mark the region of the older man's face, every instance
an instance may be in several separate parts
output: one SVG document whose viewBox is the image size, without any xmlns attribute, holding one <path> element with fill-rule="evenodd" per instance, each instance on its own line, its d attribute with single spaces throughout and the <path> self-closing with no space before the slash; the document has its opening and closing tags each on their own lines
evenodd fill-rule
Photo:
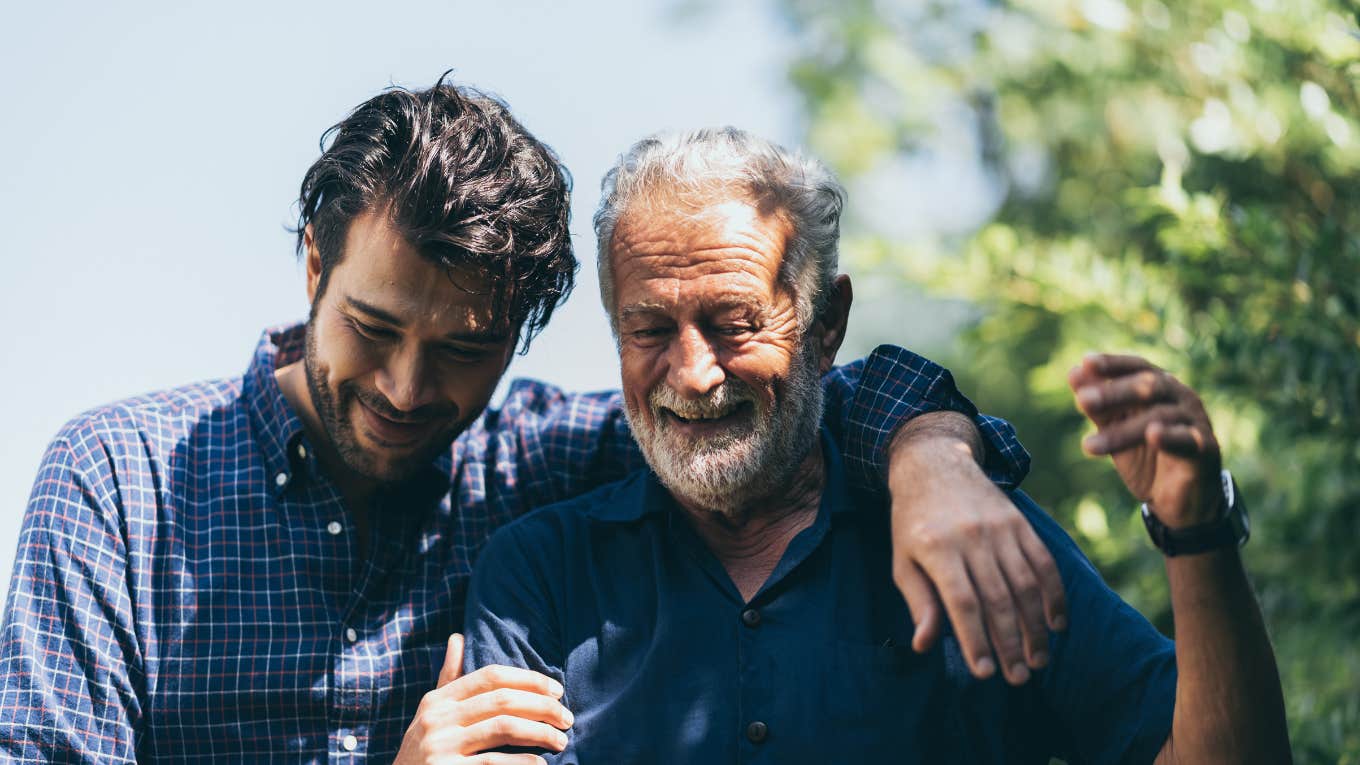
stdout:
<svg viewBox="0 0 1360 765">
<path fill-rule="evenodd" d="M 661 201 L 630 209 L 616 227 L 611 246 L 624 397 L 630 423 L 651 466 L 672 492 L 712 510 L 726 511 L 767 493 L 790 474 L 815 441 L 822 405 L 816 338 L 799 331 L 794 295 L 778 283 L 777 275 L 790 233 L 789 225 L 778 215 L 763 215 L 745 201 L 728 198 L 699 208 Z"/>
</svg>

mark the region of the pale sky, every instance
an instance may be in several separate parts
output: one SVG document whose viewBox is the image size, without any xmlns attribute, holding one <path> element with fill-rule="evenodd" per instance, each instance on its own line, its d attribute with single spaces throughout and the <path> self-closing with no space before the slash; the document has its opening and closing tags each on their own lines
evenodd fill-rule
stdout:
<svg viewBox="0 0 1360 765">
<path fill-rule="evenodd" d="M 528 128 L 556 149 L 576 178 L 572 229 L 582 265 L 575 294 L 509 375 L 541 377 L 577 390 L 617 386 L 617 363 L 595 287 L 591 218 L 603 172 L 632 141 L 660 129 L 731 123 L 786 142 L 797 138 L 794 103 L 786 88 L 780 26 L 764 3 L 718 3 L 695 18 L 678 19 L 669 4 L 629 2 L 389 2 L 380 5 L 348 1 L 324 3 L 200 2 L 117 4 L 59 2 L 12 4 L 0 12 L 1 145 L 8 149 L 0 182 L 1 332 L 7 371 L 0 379 L 0 399 L 7 432 L 0 445 L 0 550 L 0 585 L 8 584 L 21 517 L 43 448 L 65 421 L 87 408 L 141 392 L 243 372 L 262 328 L 305 316 L 304 282 L 287 232 L 300 179 L 317 154 L 322 131 L 389 83 L 428 87 L 444 70 L 503 97 Z"/>
</svg>

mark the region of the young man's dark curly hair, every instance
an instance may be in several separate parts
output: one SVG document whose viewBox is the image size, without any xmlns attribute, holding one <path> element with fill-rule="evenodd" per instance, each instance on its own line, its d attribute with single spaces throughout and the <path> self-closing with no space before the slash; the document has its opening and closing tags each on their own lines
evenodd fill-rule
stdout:
<svg viewBox="0 0 1360 765">
<path fill-rule="evenodd" d="M 498 315 L 512 332 L 518 330 L 523 349 L 572 290 L 576 265 L 568 231 L 570 176 L 553 151 L 527 131 L 500 100 L 468 87 L 449 84 L 446 73 L 432 88 L 415 91 L 395 86 L 367 101 L 321 136 L 322 156 L 308 169 L 301 186 L 297 232 L 299 254 L 303 253 L 305 229 L 310 223 L 322 262 L 317 298 L 324 293 L 329 273 L 343 256 L 343 246 L 351 220 L 366 211 L 385 211 L 392 226 L 424 256 L 451 269 L 470 266 L 488 278 Z"/>
</svg>

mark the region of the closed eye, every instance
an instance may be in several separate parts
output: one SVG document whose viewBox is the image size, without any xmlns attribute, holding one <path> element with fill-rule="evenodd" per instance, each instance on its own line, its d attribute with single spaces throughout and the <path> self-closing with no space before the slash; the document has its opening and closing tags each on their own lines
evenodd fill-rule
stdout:
<svg viewBox="0 0 1360 765">
<path fill-rule="evenodd" d="M 351 325 L 357 333 L 371 340 L 380 342 L 393 340 L 397 337 L 397 333 L 392 330 L 367 324 L 351 317 L 349 321 Z"/>
</svg>

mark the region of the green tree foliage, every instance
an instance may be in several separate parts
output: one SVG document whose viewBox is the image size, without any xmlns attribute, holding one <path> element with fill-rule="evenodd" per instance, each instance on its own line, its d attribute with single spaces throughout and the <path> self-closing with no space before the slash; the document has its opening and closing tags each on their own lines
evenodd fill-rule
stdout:
<svg viewBox="0 0 1360 765">
<path fill-rule="evenodd" d="M 1282 670 L 1295 751 L 1300 762 L 1360 763 L 1360 259 L 1360 126 L 1356 122 L 1360 49 L 1356 19 L 1338 0 L 1013 0 L 1009 2 L 900 0 L 781 0 L 798 45 L 791 76 L 805 107 L 808 144 L 848 179 L 852 209 L 886 202 L 856 194 L 857 180 L 907 159 L 928 157 L 960 130 L 978 137 L 975 162 L 991 181 L 996 197 L 973 228 L 908 238 L 872 225 L 851 225 L 844 251 L 857 270 L 886 269 L 933 292 L 973 302 L 978 316 L 945 355 L 983 407 L 1012 419 L 1036 458 L 1029 487 L 1072 531 L 1115 586 L 1166 631 L 1173 631 L 1160 557 L 1147 543 L 1132 502 L 1107 464 L 1081 456 L 1078 443 L 1087 428 L 1073 408 L 1064 373 L 1090 348 L 1144 353 L 1203 392 L 1256 524 L 1245 557 L 1264 607 Z"/>
</svg>

